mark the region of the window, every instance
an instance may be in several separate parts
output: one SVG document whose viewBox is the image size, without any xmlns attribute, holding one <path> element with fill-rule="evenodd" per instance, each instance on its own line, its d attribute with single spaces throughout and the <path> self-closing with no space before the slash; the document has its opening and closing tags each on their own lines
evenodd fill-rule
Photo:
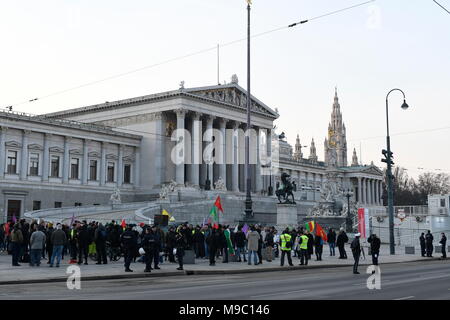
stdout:
<svg viewBox="0 0 450 320">
<path fill-rule="evenodd" d="M 50 176 L 53 177 L 59 177 L 59 171 L 60 161 L 60 157 L 58 156 L 51 156 L 51 169 Z"/>
<path fill-rule="evenodd" d="M 17 170 L 17 151 L 8 151 L 7 168 L 7 173 L 10 174 L 16 174 Z"/>
<path fill-rule="evenodd" d="M 32 176 L 38 176 L 39 166 L 39 154 L 37 153 L 32 153 L 30 154 L 29 171 L 29 175 Z"/>
<path fill-rule="evenodd" d="M 41 201 L 33 201 L 33 209 L 32 209 L 33 211 L 40 210 L 41 208 Z"/>
<path fill-rule="evenodd" d="M 97 180 L 97 160 L 90 160 L 90 174 L 89 179 L 92 180 Z"/>
<path fill-rule="evenodd" d="M 77 202 L 73 205 L 76 207 L 81 207 L 82 205 L 82 203 L 79 203 Z"/>
<path fill-rule="evenodd" d="M 73 179 L 79 179 L 79 161 L 81 161 L 77 158 L 72 158 L 71 161 L 71 174 L 70 178 Z"/>
<path fill-rule="evenodd" d="M 122 182 L 127 183 L 129 183 L 127 184 L 131 183 L 131 165 L 129 164 L 125 164 L 124 169 L 124 181 Z"/>
<path fill-rule="evenodd" d="M 107 169 L 107 182 L 114 182 L 114 166 L 115 166 L 114 162 L 108 162 Z"/>
<path fill-rule="evenodd" d="M 54 208 L 61 208 L 62 206 L 62 202 L 55 202 L 54 204 Z"/>
<path fill-rule="evenodd" d="M 441 198 L 440 201 L 440 205 L 441 207 L 445 207 L 445 198 Z"/>
</svg>

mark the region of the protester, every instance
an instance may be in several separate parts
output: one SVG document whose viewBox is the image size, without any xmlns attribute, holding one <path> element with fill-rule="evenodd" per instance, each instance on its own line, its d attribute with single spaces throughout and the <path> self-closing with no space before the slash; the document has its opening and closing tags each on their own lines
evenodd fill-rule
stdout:
<svg viewBox="0 0 450 320">
<path fill-rule="evenodd" d="M 308 238 L 308 259 L 311 259 L 311 257 L 314 253 L 314 237 L 311 233 L 310 231 L 306 231 L 306 235 Z"/>
<path fill-rule="evenodd" d="M 56 267 L 59 267 L 61 259 L 64 246 L 67 242 L 67 239 L 66 234 L 62 229 L 62 225 L 58 223 L 56 226 L 56 230 L 51 234 L 51 238 L 50 243 L 52 247 L 52 255 L 49 260 L 49 267 L 53 267 L 54 261 L 56 257 Z"/>
<path fill-rule="evenodd" d="M 175 238 L 176 251 L 176 255 L 178 260 L 179 266 L 176 270 L 183 270 L 183 258 L 185 253 L 185 249 L 189 247 L 188 240 L 185 235 L 186 235 L 186 232 L 182 232 L 182 230 L 178 232 L 177 231 Z M 184 229 L 186 229 L 186 226 L 184 226 Z"/>
<path fill-rule="evenodd" d="M 44 232 L 43 233 L 44 228 L 40 225 L 38 229 L 31 234 L 30 239 L 30 266 L 40 266 L 41 262 L 42 252 L 45 246 L 46 240 L 46 236 Z"/>
<path fill-rule="evenodd" d="M 216 228 L 212 228 L 206 241 L 207 241 L 209 254 L 209 260 L 210 266 L 215 266 L 215 262 L 216 252 L 218 249 L 220 245 L 220 236 L 218 231 Z"/>
<path fill-rule="evenodd" d="M 335 256 L 336 237 L 336 235 L 335 231 L 331 228 L 330 228 L 328 233 L 327 236 L 327 241 L 329 245 L 330 251 L 330 256 Z"/>
<path fill-rule="evenodd" d="M 22 232 L 20 229 L 20 224 L 16 223 L 13 228 L 13 230 L 11 233 L 11 241 L 12 261 L 12 266 L 22 266 L 17 262 L 19 261 L 20 253 L 20 249 L 24 240 Z"/>
<path fill-rule="evenodd" d="M 246 236 L 242 230 L 242 226 L 239 226 L 234 238 L 234 242 L 236 249 L 237 261 L 239 262 L 243 261 L 241 259 L 241 255 L 242 253 L 244 263 L 245 262 L 247 262 L 245 250 L 245 246 Z"/>
<path fill-rule="evenodd" d="M 94 235 L 94 239 L 96 247 L 97 258 L 97 262 L 96 264 L 107 264 L 106 246 L 107 234 L 106 228 L 105 228 L 101 222 L 95 230 Z"/>
<path fill-rule="evenodd" d="M 266 234 L 264 244 L 265 242 L 266 252 L 266 258 L 268 262 L 271 262 L 272 260 L 273 255 L 274 237 L 273 231 L 271 228 Z"/>
<path fill-rule="evenodd" d="M 338 246 L 340 257 L 339 255 L 339 259 L 347 259 L 347 256 L 345 248 L 345 243 L 349 242 L 348 241 L 348 237 L 345 232 L 343 228 L 341 228 L 339 234 L 337 238 L 336 245 Z"/>
<path fill-rule="evenodd" d="M 257 252 L 260 239 L 260 235 L 256 230 L 255 226 L 251 226 L 251 230 L 252 231 L 247 234 L 248 248 L 248 265 L 251 265 L 251 258 L 252 254 L 254 258 L 254 264 L 257 265 L 258 263 Z"/>
<path fill-rule="evenodd" d="M 314 239 L 314 243 L 316 256 L 316 261 L 322 261 L 323 243 L 323 239 L 318 235 L 316 235 Z"/>
</svg>

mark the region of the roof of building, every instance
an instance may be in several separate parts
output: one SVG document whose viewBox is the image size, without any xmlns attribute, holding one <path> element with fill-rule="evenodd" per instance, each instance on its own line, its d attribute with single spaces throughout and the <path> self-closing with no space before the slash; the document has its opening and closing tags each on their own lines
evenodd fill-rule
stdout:
<svg viewBox="0 0 450 320">
<path fill-rule="evenodd" d="M 5 119 L 15 121 L 21 120 L 25 121 L 29 121 L 57 126 L 62 127 L 76 129 L 93 132 L 106 134 L 121 137 L 136 139 L 142 139 L 142 136 L 138 135 L 121 132 L 113 130 L 111 127 L 100 125 L 88 123 L 79 122 L 70 120 L 55 118 L 48 117 L 45 115 L 34 115 L 20 112 L 10 111 L 0 111 L 0 119 Z"/>
<path fill-rule="evenodd" d="M 82 107 L 55 112 L 46 114 L 47 117 L 56 118 L 62 118 L 76 115 L 84 113 L 93 112 L 101 110 L 127 107 L 133 105 L 151 102 L 176 97 L 188 97 L 223 104 L 241 109 L 246 109 L 235 104 L 215 99 L 210 98 L 201 94 L 202 91 L 233 88 L 246 95 L 246 91 L 236 83 L 230 83 L 229 84 L 189 88 L 182 88 L 175 90 L 125 99 Z M 279 117 L 278 113 L 273 110 L 265 104 L 255 97 L 251 95 L 253 101 L 264 109 L 264 112 L 253 109 L 252 112 L 273 118 L 275 119 Z"/>
</svg>

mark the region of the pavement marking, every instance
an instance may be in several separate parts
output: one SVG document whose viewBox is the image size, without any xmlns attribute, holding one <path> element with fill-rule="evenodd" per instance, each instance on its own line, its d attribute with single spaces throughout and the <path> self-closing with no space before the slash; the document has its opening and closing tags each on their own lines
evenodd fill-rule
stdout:
<svg viewBox="0 0 450 320">
<path fill-rule="evenodd" d="M 394 299 L 392 300 L 405 300 L 410 299 L 415 297 L 413 296 L 407 296 L 409 297 L 405 297 Z"/>
<path fill-rule="evenodd" d="M 249 297 L 254 298 L 267 296 L 280 295 L 284 295 L 292 293 L 305 292 L 309 290 L 303 289 L 301 290 L 292 291 L 286 292 L 280 292 L 267 294 L 251 296 Z"/>
</svg>

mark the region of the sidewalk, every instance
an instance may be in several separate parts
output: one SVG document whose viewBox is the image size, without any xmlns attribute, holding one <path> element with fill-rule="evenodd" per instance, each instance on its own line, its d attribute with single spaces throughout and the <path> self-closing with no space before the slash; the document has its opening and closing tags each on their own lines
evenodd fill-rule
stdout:
<svg viewBox="0 0 450 320">
<path fill-rule="evenodd" d="M 233 262 L 225 263 L 219 258 L 214 266 L 209 266 L 208 259 L 196 259 L 196 263 L 184 265 L 184 271 L 177 271 L 178 264 L 166 262 L 160 265 L 161 270 L 154 270 L 150 273 L 143 273 L 145 265 L 137 262 L 132 264 L 133 273 L 124 273 L 123 259 L 117 262 L 113 262 L 106 265 L 96 265 L 94 261 L 88 260 L 89 265 L 80 265 L 82 280 L 100 280 L 130 278 L 137 278 L 170 276 L 212 274 L 227 274 L 274 271 L 346 267 L 350 270 L 353 263 L 353 259 L 350 250 L 346 248 L 348 259 L 344 260 L 340 259 L 336 256 L 330 257 L 327 245 L 322 256 L 323 261 L 316 261 L 314 255 L 307 266 L 299 266 L 299 261 L 297 257 L 293 257 L 293 267 L 289 267 L 286 259 L 284 267 L 280 267 L 280 259 L 278 258 L 271 262 L 263 261 L 263 265 L 249 265 L 243 262 Z M 0 253 L 0 285 L 51 282 L 65 282 L 69 276 L 66 271 L 69 264 L 67 258 L 61 264 L 60 268 L 49 268 L 46 260 L 42 260 L 40 267 L 31 267 L 23 262 L 20 267 L 11 267 L 11 256 Z M 404 255 L 404 247 L 396 247 L 396 256 L 389 255 L 389 246 L 381 245 L 379 264 L 437 260 L 441 253 L 434 253 L 434 258 L 424 258 L 419 255 Z M 371 256 L 367 256 L 367 248 L 365 248 L 366 258 L 359 261 L 362 266 L 371 264 Z"/>
</svg>

